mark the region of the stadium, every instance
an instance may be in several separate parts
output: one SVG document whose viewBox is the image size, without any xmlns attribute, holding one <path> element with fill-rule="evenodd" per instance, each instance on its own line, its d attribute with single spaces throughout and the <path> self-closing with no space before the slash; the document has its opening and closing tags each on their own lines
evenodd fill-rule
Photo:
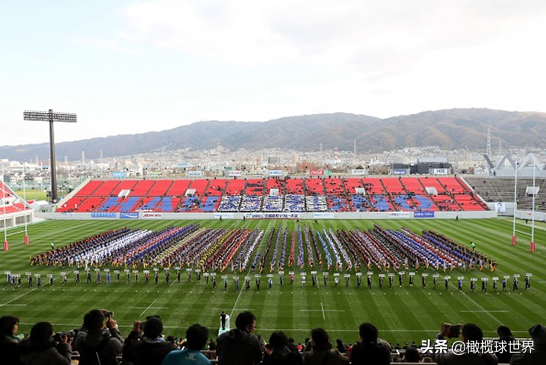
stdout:
<svg viewBox="0 0 546 365">
<path fill-rule="evenodd" d="M 546 364 L 546 193 L 546 118 L 544 98 L 546 51 L 540 45 L 546 33 L 546 1 L 310 1 L 192 1 L 169 0 L 55 1 L 3 1 L 0 10 L 2 22 L 0 72 L 2 87 L 0 165 L 0 274 L 0 365 L 188 365 L 308 365 L 433 363 L 439 365 Z"/>
<path fill-rule="evenodd" d="M 518 338 L 528 338 L 527 330 L 532 324 L 542 322 L 546 295 L 540 275 L 544 252 L 533 242 L 543 242 L 545 223 L 536 219 L 529 223 L 528 212 L 516 212 L 510 201 L 492 202 L 493 194 L 505 185 L 505 196 L 514 195 L 514 179 L 465 177 L 440 175 L 363 177 L 357 176 L 327 177 L 313 176 L 252 178 L 236 177 L 205 179 L 89 179 L 64 198 L 49 212 L 36 212 L 7 185 L 3 185 L 3 219 L 6 238 L 1 258 L 6 279 L 2 285 L 3 311 L 19 316 L 24 334 L 36 322 L 47 318 L 62 332 L 80 327 L 83 314 L 94 307 L 113 311 L 122 333 L 127 335 L 134 322 L 152 314 L 162 317 L 166 334 L 182 338 L 186 327 L 197 322 L 219 332 L 219 314 L 224 310 L 232 319 L 241 311 L 250 310 L 259 318 L 256 332 L 265 338 L 278 329 L 302 344 L 314 327 L 321 327 L 347 344 L 358 342 L 358 327 L 363 321 L 376 324 L 381 338 L 391 343 L 393 349 L 435 338 L 443 322 L 456 324 L 477 323 L 487 338 L 496 338 L 496 328 L 506 324 Z M 523 200 L 535 198 L 528 195 L 530 179 L 521 176 L 517 193 Z"/>
</svg>

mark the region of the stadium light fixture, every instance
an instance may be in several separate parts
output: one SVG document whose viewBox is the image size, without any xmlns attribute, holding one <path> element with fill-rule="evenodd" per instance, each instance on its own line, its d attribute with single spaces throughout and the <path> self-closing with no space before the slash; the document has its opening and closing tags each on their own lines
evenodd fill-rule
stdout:
<svg viewBox="0 0 546 365">
<path fill-rule="evenodd" d="M 46 112 L 38 111 L 24 111 L 24 120 L 35 121 L 44 121 L 49 122 L 50 140 L 50 152 L 51 186 L 51 200 L 53 204 L 56 204 L 58 199 L 57 192 L 56 165 L 54 138 L 54 122 L 62 122 L 77 123 L 77 116 L 73 113 L 54 113 L 52 109 Z"/>
</svg>

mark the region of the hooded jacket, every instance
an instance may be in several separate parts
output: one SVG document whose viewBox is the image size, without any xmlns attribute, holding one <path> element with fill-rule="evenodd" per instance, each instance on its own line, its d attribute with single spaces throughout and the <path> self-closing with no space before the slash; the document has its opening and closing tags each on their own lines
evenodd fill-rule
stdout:
<svg viewBox="0 0 546 365">
<path fill-rule="evenodd" d="M 120 336 L 120 332 L 115 328 L 110 330 L 106 329 L 90 330 L 80 330 L 77 335 L 75 341 L 76 348 L 80 354 L 79 365 L 94 365 L 98 364 L 97 355 L 99 356 L 101 365 L 117 365 L 118 363 L 116 357 L 121 354 L 123 347 L 123 342 Z"/>
<path fill-rule="evenodd" d="M 529 333 L 533 341 L 533 350 L 525 353 L 518 354 L 514 354 L 511 359 L 510 364 L 513 365 L 541 365 L 546 364 L 546 327 L 539 324 L 534 326 L 529 329 Z"/>
</svg>

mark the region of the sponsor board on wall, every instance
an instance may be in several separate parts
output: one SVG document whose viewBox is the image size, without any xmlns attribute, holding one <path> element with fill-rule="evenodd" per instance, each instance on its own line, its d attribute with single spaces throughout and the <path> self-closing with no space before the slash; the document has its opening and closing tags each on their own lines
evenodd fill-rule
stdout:
<svg viewBox="0 0 546 365">
<path fill-rule="evenodd" d="M 407 174 L 407 170 L 403 169 L 394 169 L 393 172 L 393 174 L 398 175 L 403 175 Z"/>
<path fill-rule="evenodd" d="M 140 215 L 141 218 L 146 219 L 162 219 L 162 213 L 160 212 L 141 212 Z"/>
<path fill-rule="evenodd" d="M 409 218 L 410 216 L 410 212 L 389 212 L 388 215 L 389 218 Z"/>
<path fill-rule="evenodd" d="M 283 170 L 269 170 L 269 176 L 283 176 Z"/>
<path fill-rule="evenodd" d="M 112 178 L 125 178 L 125 173 L 120 171 L 116 171 L 118 172 L 112 172 Z"/>
<path fill-rule="evenodd" d="M 324 174 L 324 170 L 309 170 L 309 175 L 312 176 L 323 176 Z"/>
<path fill-rule="evenodd" d="M 333 219 L 335 218 L 335 214 L 333 213 L 326 213 L 316 212 L 318 213 L 314 213 L 313 216 L 314 218 L 329 219 Z"/>
<path fill-rule="evenodd" d="M 418 212 L 414 212 L 414 218 L 434 218 L 434 211 L 420 211 Z"/>
<path fill-rule="evenodd" d="M 202 175 L 202 171 L 189 171 L 188 174 L 189 177 L 201 177 Z"/>
<path fill-rule="evenodd" d="M 445 168 L 437 168 L 433 169 L 433 174 L 436 175 L 448 175 L 449 173 L 449 169 Z"/>
<path fill-rule="evenodd" d="M 92 212 L 91 215 L 92 218 L 117 218 L 118 216 L 118 214 L 117 213 L 107 212 Z"/>
<path fill-rule="evenodd" d="M 245 219 L 299 219 L 300 217 L 300 213 L 248 213 L 244 214 Z"/>
<path fill-rule="evenodd" d="M 238 176 L 236 177 L 241 176 L 241 171 L 239 170 L 233 170 L 235 171 L 230 171 L 228 172 L 228 176 L 232 176 L 233 177 Z"/>
<path fill-rule="evenodd" d="M 364 169 L 352 169 L 350 172 L 351 175 L 364 175 L 366 174 L 366 170 Z"/>
<path fill-rule="evenodd" d="M 138 219 L 139 217 L 139 213 L 133 212 L 129 212 L 125 213 L 119 213 L 119 218 L 122 219 Z"/>
</svg>

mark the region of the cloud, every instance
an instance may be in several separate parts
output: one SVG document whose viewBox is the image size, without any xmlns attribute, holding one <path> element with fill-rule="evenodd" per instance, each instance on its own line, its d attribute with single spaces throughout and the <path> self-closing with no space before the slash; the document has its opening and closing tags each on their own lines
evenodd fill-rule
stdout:
<svg viewBox="0 0 546 365">
<path fill-rule="evenodd" d="M 70 41 L 74 44 L 87 44 L 101 48 L 110 50 L 120 54 L 129 55 L 141 55 L 142 52 L 124 45 L 117 41 L 111 40 L 107 40 L 96 38 L 71 38 Z"/>
<path fill-rule="evenodd" d="M 333 68 L 350 67 L 362 74 L 374 76 L 407 71 L 431 54 L 443 49 L 466 49 L 479 46 L 516 31 L 521 32 L 520 26 L 530 19 L 544 20 L 540 12 L 546 6 L 537 1 L 518 3 L 507 1 L 462 1 L 451 3 L 432 1 L 332 1 L 326 0 L 304 1 L 256 1 L 236 0 L 228 1 L 150 0 L 129 5 L 124 11 L 125 27 L 121 33 L 123 38 L 181 52 L 194 57 L 204 57 L 215 62 L 248 65 L 292 62 Z"/>
</svg>

